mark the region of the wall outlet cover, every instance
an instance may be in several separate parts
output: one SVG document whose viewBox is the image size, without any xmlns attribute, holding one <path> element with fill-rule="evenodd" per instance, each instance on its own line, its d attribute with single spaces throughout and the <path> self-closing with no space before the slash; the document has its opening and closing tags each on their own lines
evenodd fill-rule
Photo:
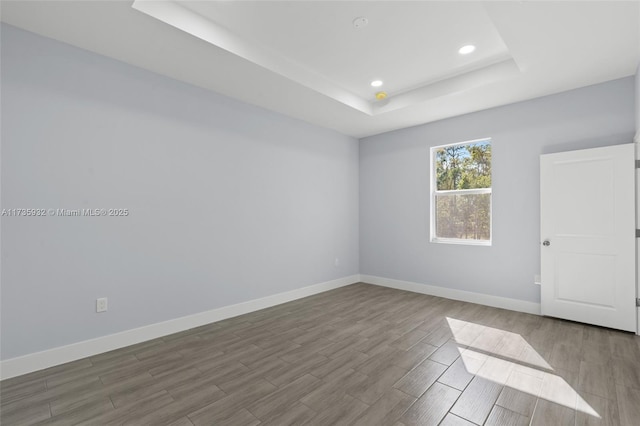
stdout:
<svg viewBox="0 0 640 426">
<path fill-rule="evenodd" d="M 98 313 L 102 312 L 106 312 L 108 308 L 108 303 L 107 298 L 98 298 L 96 301 L 96 312 Z"/>
</svg>

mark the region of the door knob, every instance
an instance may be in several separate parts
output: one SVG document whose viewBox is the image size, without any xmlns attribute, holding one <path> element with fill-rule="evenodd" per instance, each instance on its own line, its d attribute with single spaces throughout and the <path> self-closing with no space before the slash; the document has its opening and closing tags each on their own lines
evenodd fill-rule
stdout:
<svg viewBox="0 0 640 426">
<path fill-rule="evenodd" d="M 551 245 L 550 241 L 549 240 L 545 240 L 542 244 L 546 247 Z"/>
</svg>

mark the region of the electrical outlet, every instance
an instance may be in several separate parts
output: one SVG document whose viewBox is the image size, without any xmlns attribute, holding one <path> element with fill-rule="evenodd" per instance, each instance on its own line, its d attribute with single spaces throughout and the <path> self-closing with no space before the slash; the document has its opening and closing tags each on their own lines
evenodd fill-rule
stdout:
<svg viewBox="0 0 640 426">
<path fill-rule="evenodd" d="M 340 266 L 340 262 L 339 258 L 336 257 L 334 261 L 334 265 L 335 267 L 339 267 Z"/>
<path fill-rule="evenodd" d="M 106 312 L 108 308 L 108 302 L 106 297 L 104 298 L 98 298 L 96 301 L 96 312 L 98 313 L 102 312 Z"/>
</svg>

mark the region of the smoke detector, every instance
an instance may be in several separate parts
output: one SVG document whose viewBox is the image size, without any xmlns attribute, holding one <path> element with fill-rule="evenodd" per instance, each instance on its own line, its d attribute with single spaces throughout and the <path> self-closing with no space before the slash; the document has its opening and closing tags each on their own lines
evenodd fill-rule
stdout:
<svg viewBox="0 0 640 426">
<path fill-rule="evenodd" d="M 365 17 L 357 17 L 352 22 L 355 29 L 359 29 L 365 27 L 368 23 L 368 19 Z"/>
</svg>

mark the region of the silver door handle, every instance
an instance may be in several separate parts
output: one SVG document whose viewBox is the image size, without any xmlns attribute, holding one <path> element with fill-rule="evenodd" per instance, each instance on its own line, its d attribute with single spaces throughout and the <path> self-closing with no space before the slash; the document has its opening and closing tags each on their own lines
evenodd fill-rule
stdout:
<svg viewBox="0 0 640 426">
<path fill-rule="evenodd" d="M 550 241 L 548 240 L 546 240 L 542 242 L 543 246 L 547 247 L 551 245 Z"/>
</svg>

